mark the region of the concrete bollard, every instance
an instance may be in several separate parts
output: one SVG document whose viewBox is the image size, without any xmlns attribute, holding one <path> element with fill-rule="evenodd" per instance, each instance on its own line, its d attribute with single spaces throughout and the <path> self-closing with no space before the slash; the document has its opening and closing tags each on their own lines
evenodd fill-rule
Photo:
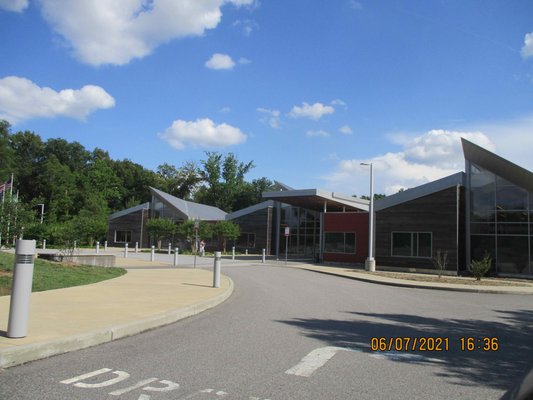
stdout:
<svg viewBox="0 0 533 400">
<path fill-rule="evenodd" d="M 236 260 L 235 259 L 235 248 L 233 245 L 232 250 L 232 261 Z"/>
<path fill-rule="evenodd" d="M 248 249 L 245 250 L 245 255 L 248 255 Z"/>
<path fill-rule="evenodd" d="M 171 243 L 169 243 L 168 246 L 168 255 L 171 255 Z"/>
<path fill-rule="evenodd" d="M 219 288 L 220 286 L 220 280 L 221 260 L 221 252 L 216 250 L 215 255 L 214 261 L 213 280 L 213 287 L 215 288 Z"/>
<path fill-rule="evenodd" d="M 107 252 L 108 246 L 108 241 L 105 241 L 104 244 L 104 251 Z"/>
<path fill-rule="evenodd" d="M 155 246 L 152 245 L 151 248 L 151 252 L 150 261 L 152 261 L 152 263 L 155 259 Z"/>
<path fill-rule="evenodd" d="M 74 251 L 78 250 L 77 249 L 77 242 L 78 241 L 74 240 L 74 244 L 73 248 L 74 246 Z"/>
<path fill-rule="evenodd" d="M 135 242 L 135 253 L 138 253 L 138 242 Z"/>
<path fill-rule="evenodd" d="M 100 254 L 99 253 L 100 244 L 97 240 L 96 245 L 96 254 Z"/>
<path fill-rule="evenodd" d="M 265 263 L 266 257 L 266 250 L 264 249 L 262 249 L 262 263 Z"/>
<path fill-rule="evenodd" d="M 46 248 L 46 239 L 43 239 L 42 244 L 42 249 L 45 250 Z"/>
<path fill-rule="evenodd" d="M 178 260 L 179 252 L 179 248 L 175 248 L 174 256 L 174 260 L 173 264 L 175 267 L 178 266 Z"/>
<path fill-rule="evenodd" d="M 13 276 L 12 289 L 8 325 L 7 336 L 11 338 L 21 338 L 27 336 L 30 300 L 32 288 L 32 284 L 34 264 L 33 258 L 36 248 L 36 244 L 35 240 L 18 240 L 16 243 L 15 262 Z"/>
<path fill-rule="evenodd" d="M 124 258 L 127 258 L 128 256 L 128 243 L 125 243 L 124 252 Z"/>
</svg>

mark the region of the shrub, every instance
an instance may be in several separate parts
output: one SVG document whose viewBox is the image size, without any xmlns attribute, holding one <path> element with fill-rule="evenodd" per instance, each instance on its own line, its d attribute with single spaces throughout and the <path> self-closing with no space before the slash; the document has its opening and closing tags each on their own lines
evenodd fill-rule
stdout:
<svg viewBox="0 0 533 400">
<path fill-rule="evenodd" d="M 469 269 L 470 271 L 478 281 L 490 270 L 492 263 L 492 257 L 488 254 L 486 252 L 484 258 L 480 260 L 472 260 Z"/>
</svg>

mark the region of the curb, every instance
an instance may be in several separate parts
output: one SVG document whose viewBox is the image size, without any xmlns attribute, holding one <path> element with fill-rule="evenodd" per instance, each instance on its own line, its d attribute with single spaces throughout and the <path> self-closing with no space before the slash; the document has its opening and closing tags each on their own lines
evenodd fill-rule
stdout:
<svg viewBox="0 0 533 400">
<path fill-rule="evenodd" d="M 6 368 L 64 353 L 79 350 L 131 336 L 153 329 L 161 327 L 198 314 L 221 304 L 230 297 L 234 289 L 234 283 L 229 277 L 225 276 L 229 282 L 229 288 L 224 292 L 214 297 L 189 306 L 157 315 L 133 322 L 65 337 L 58 339 L 24 345 L 0 350 L 0 368 Z"/>
<path fill-rule="evenodd" d="M 334 272 L 321 271 L 301 266 L 299 268 L 308 271 L 350 279 L 364 282 L 389 286 L 410 288 L 419 289 L 439 290 L 450 291 L 474 293 L 499 294 L 524 295 L 533 295 L 533 292 L 516 290 L 512 291 L 499 289 L 484 289 L 469 287 L 461 287 L 439 286 L 428 285 L 421 283 L 414 283 L 377 280 L 378 279 L 367 278 L 359 276 L 350 276 Z"/>
</svg>

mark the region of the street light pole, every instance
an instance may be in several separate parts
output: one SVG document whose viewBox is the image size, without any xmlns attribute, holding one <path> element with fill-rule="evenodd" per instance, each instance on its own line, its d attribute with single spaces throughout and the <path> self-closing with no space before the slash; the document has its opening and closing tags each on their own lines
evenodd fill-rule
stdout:
<svg viewBox="0 0 533 400">
<path fill-rule="evenodd" d="M 36 205 L 41 206 L 41 209 L 40 224 L 44 223 L 43 222 L 44 212 L 44 208 L 45 204 L 43 203 L 41 203 Z"/>
<path fill-rule="evenodd" d="M 373 252 L 374 252 L 374 199 L 373 176 L 373 163 L 361 163 L 361 165 L 368 166 L 370 167 L 370 195 L 369 218 L 369 246 L 368 257 L 365 263 L 365 269 L 371 272 L 375 272 L 376 265 Z"/>
</svg>

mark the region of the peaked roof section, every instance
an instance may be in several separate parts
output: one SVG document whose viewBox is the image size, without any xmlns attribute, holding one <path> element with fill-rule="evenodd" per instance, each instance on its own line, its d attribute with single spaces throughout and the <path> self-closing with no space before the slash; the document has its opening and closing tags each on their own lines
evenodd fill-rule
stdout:
<svg viewBox="0 0 533 400">
<path fill-rule="evenodd" d="M 392 207 L 402 203 L 410 201 L 459 185 L 464 186 L 465 178 L 465 173 L 460 172 L 435 181 L 427 183 L 417 187 L 405 190 L 405 191 L 394 194 L 378 200 L 375 203 L 375 210 L 378 211 Z"/>
<path fill-rule="evenodd" d="M 272 200 L 268 200 L 245 208 L 226 215 L 226 220 L 230 220 L 235 219 L 240 217 L 269 207 L 273 207 L 274 206 L 274 202 Z"/>
<path fill-rule="evenodd" d="M 265 199 L 269 199 L 278 201 L 295 206 L 318 211 L 323 211 L 326 202 L 328 212 L 342 211 L 345 209 L 348 211 L 369 211 L 369 201 L 319 189 L 306 189 L 304 190 L 295 190 L 271 192 L 265 192 L 261 195 Z"/>
<path fill-rule="evenodd" d="M 109 220 L 115 219 L 129 214 L 135 212 L 139 211 L 143 209 L 149 209 L 150 204 L 151 203 L 147 202 L 124 210 L 122 210 L 114 213 L 109 216 Z"/>
<path fill-rule="evenodd" d="M 214 221 L 225 220 L 226 214 L 225 212 L 216 207 L 201 204 L 183 200 L 157 189 L 150 187 L 151 194 L 157 197 L 168 206 L 174 209 L 185 216 L 189 220 L 193 220 L 197 218 L 206 221 Z"/>
<path fill-rule="evenodd" d="M 462 138 L 462 145 L 465 159 L 483 168 L 488 170 L 510 182 L 527 190 L 533 193 L 533 173 L 489 151 Z"/>
</svg>

